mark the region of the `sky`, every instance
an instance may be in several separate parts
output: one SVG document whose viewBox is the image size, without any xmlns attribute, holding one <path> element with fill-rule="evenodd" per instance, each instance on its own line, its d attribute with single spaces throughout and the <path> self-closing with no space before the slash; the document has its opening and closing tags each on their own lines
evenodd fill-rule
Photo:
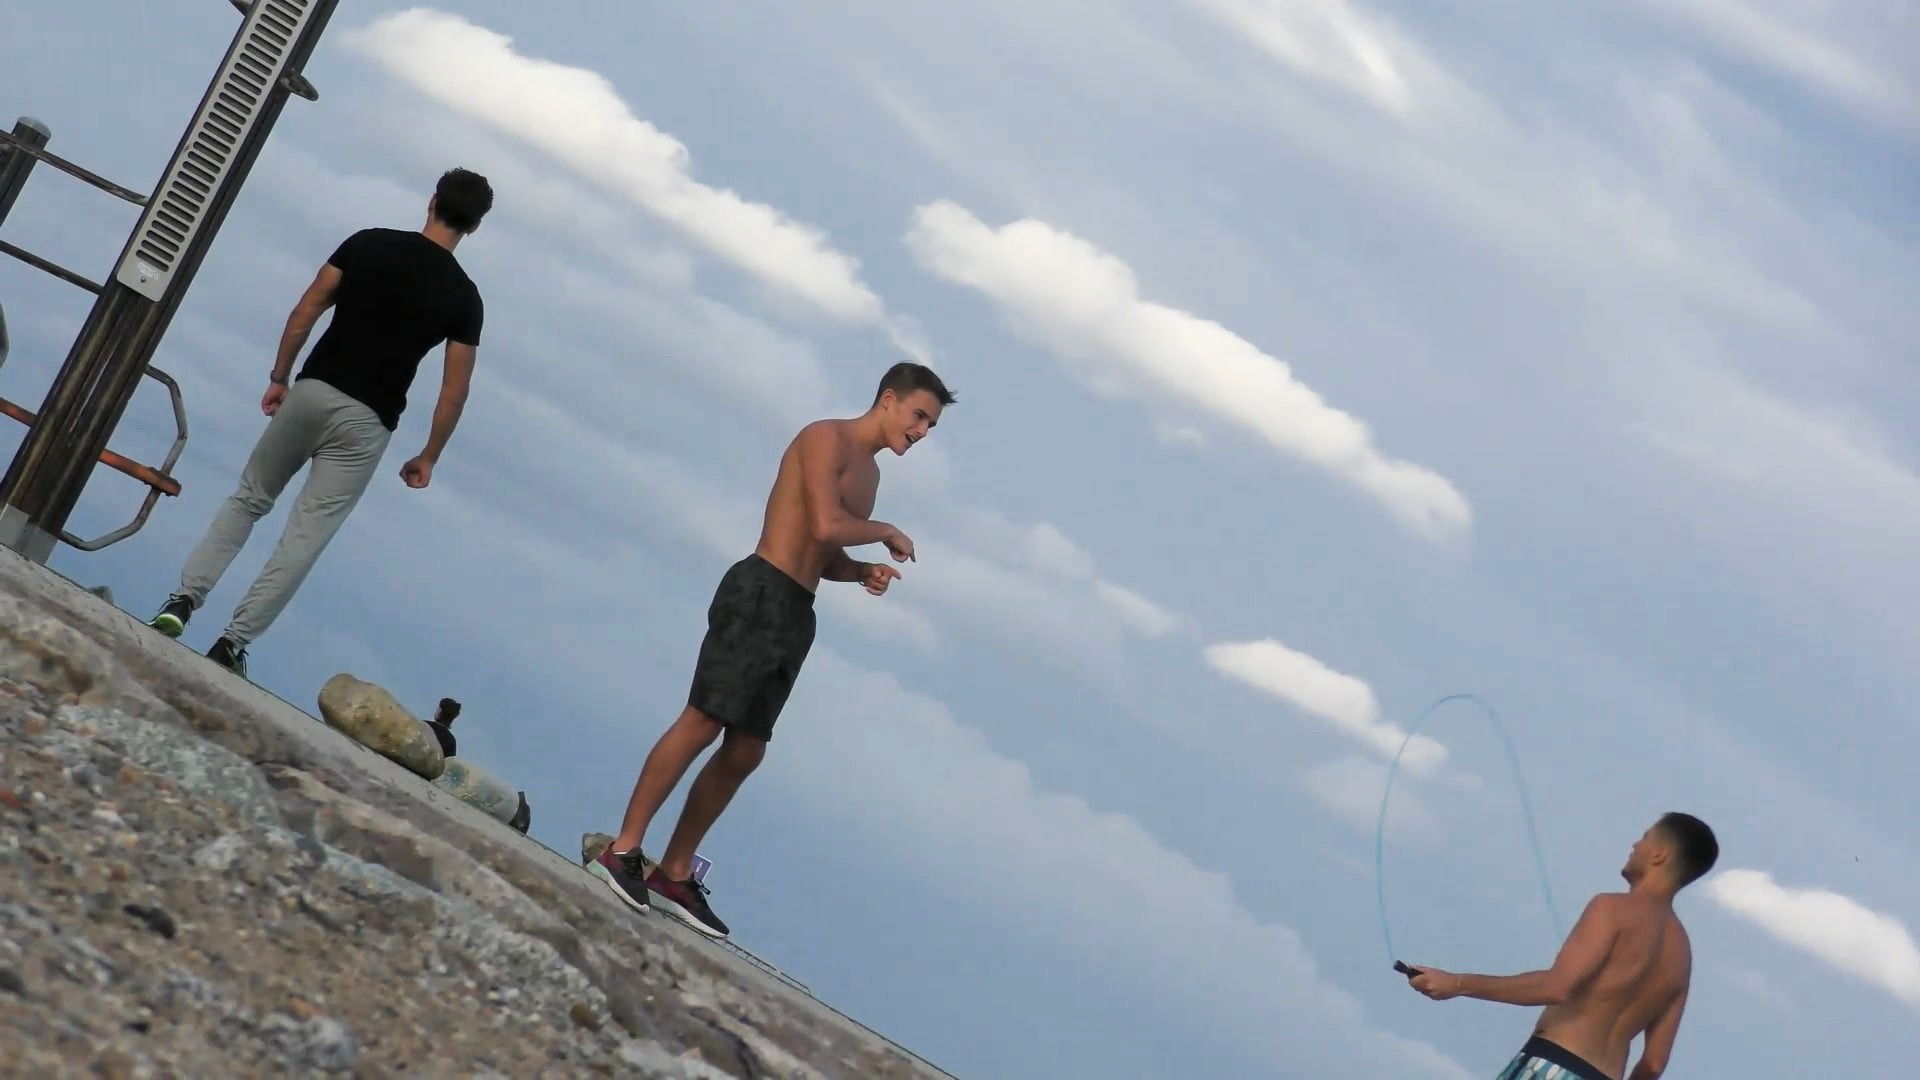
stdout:
<svg viewBox="0 0 1920 1080">
<path fill-rule="evenodd" d="M 886 597 L 823 585 L 819 639 L 764 762 L 704 845 L 713 903 L 739 941 L 841 1008 L 961 1076 L 1493 1076 L 1531 1030 L 1525 1009 L 1419 997 L 1391 970 L 1377 894 L 1399 959 L 1497 975 L 1544 967 L 1587 896 L 1616 888 L 1629 843 L 1665 810 L 1697 813 L 1719 833 L 1720 867 L 1678 900 L 1695 948 L 1695 981 L 1670 1076 L 1892 1074 L 1919 1050 L 1920 808 L 1913 795 L 1920 526 L 1920 313 L 1920 80 L 1909 61 L 1920 15 L 1909 2 L 1149 0 L 839 7 L 743 4 L 546 7 L 490 0 L 425 7 L 347 0 L 306 70 L 321 99 L 291 101 L 154 360 L 184 387 L 191 432 L 173 498 L 137 536 L 94 556 L 62 549 L 52 564 L 144 616 L 161 603 L 264 423 L 256 407 L 287 311 L 337 242 L 362 226 L 419 227 L 434 178 L 458 164 L 492 179 L 497 207 L 457 254 L 486 297 L 486 327 L 470 404 L 428 490 L 406 489 L 397 470 L 424 440 L 440 364 L 427 360 L 380 476 L 279 623 L 251 651 L 254 680 L 307 707 L 335 671 L 379 681 L 422 712 L 456 696 L 462 752 L 527 790 L 535 837 L 569 852 L 585 830 L 615 831 L 641 759 L 681 705 L 717 578 L 752 546 L 778 454 L 801 423 L 861 411 L 888 364 L 922 358 L 959 394 L 931 439 L 883 466 L 877 516 L 906 530 L 919 553 Z M 25 1 L 0 40 L 0 102 L 53 128 L 53 150 L 136 189 L 152 187 L 234 31 L 229 6 Z M 0 235 L 98 279 L 107 275 L 136 211 L 42 167 Z M 10 261 L 0 272 L 13 343 L 0 394 L 37 404 L 88 307 L 79 291 Z M 265 520 L 188 634 L 204 650 L 278 537 L 285 506 Z M 122 454 L 157 462 L 173 434 L 164 392 L 147 383 L 113 439 Z M 72 522 L 94 536 L 129 518 L 142 491 L 102 470 Z M 1490 702 L 1517 749 L 1518 777 L 1484 713 L 1436 699 L 1464 692 Z M 1518 783 L 1536 811 L 1547 889 L 1533 867 Z M 1374 826 L 1401 745 L 1378 868 Z"/>
</svg>

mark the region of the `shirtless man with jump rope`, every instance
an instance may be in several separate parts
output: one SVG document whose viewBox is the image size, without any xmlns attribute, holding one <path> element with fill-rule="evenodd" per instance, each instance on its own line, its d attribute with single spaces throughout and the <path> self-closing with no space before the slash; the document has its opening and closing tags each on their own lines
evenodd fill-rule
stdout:
<svg viewBox="0 0 1920 1080">
<path fill-rule="evenodd" d="M 1719 853 L 1714 832 L 1698 818 L 1679 812 L 1666 814 L 1636 841 L 1621 872 L 1629 891 L 1596 895 L 1588 904 L 1549 969 L 1511 976 L 1457 974 L 1430 967 L 1397 965 L 1415 989 L 1434 1000 L 1462 997 L 1542 1009 L 1531 1039 L 1495 1080 L 1539 1080 L 1569 1076 L 1575 1080 L 1657 1080 L 1666 1069 L 1686 1004 L 1691 974 L 1690 938 L 1673 908 L 1674 895 L 1713 868 Z M 1625 1074 L 1632 1041 L 1645 1033 L 1642 1056 L 1630 1075 Z"/>
</svg>

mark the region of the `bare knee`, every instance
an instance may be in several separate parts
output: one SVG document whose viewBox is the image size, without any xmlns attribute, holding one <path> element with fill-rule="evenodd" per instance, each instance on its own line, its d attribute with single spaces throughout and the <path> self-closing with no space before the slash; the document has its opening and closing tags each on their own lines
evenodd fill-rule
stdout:
<svg viewBox="0 0 1920 1080">
<path fill-rule="evenodd" d="M 695 744 L 702 750 L 709 746 L 720 736 L 724 729 L 723 725 L 695 707 L 687 706 L 676 720 L 673 726 L 675 735 L 686 742 Z"/>
<path fill-rule="evenodd" d="M 765 741 L 745 735 L 733 730 L 728 730 L 715 757 L 716 762 L 733 773 L 743 778 L 753 772 L 763 760 L 767 745 Z"/>
</svg>

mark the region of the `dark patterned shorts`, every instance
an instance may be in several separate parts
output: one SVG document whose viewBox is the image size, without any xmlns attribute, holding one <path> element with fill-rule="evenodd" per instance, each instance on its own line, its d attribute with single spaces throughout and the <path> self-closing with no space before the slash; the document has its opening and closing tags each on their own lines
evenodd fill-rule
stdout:
<svg viewBox="0 0 1920 1080">
<path fill-rule="evenodd" d="M 756 554 L 740 560 L 723 575 L 708 609 L 708 629 L 698 654 L 687 704 L 729 728 L 767 742 L 813 642 L 815 631 L 814 593 Z"/>
</svg>

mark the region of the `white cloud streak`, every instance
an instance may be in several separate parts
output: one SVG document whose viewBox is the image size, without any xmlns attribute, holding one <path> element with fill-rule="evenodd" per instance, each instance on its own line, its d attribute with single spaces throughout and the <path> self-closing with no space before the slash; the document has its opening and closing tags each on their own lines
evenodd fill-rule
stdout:
<svg viewBox="0 0 1920 1080">
<path fill-rule="evenodd" d="M 587 179 L 667 222 L 712 253 L 815 311 L 840 321 L 884 326 L 902 349 L 924 360 L 926 347 L 909 324 L 889 322 L 880 297 L 860 279 L 858 259 L 835 248 L 822 230 L 792 219 L 777 208 L 693 179 L 691 153 L 682 142 L 634 114 L 612 83 L 598 72 L 525 55 L 515 49 L 513 39 L 442 11 L 415 8 L 387 15 L 346 36 L 346 41 L 398 80 L 447 107 L 534 146 Z"/>
<path fill-rule="evenodd" d="M 1884 990 L 1920 1011 L 1920 948 L 1909 928 L 1896 917 L 1870 909 L 1852 898 L 1826 889 L 1782 886 L 1766 872 L 1748 869 L 1726 869 L 1705 882 L 1706 894 L 1722 907 L 1761 928 L 1770 935 L 1813 956 L 1836 969 Z"/>
<path fill-rule="evenodd" d="M 1188 0 L 1192 7 L 1229 27 L 1258 48 L 1304 76 L 1353 95 L 1389 113 L 1404 116 L 1423 103 L 1419 92 L 1442 81 L 1438 69 L 1411 40 L 1383 19 L 1346 0 Z"/>
<path fill-rule="evenodd" d="M 1466 500 L 1449 481 L 1428 468 L 1383 456 L 1364 423 L 1324 402 L 1318 393 L 1298 380 L 1289 367 L 1217 323 L 1142 298 L 1133 271 L 1123 261 L 1079 237 L 1029 218 L 992 229 L 960 205 L 944 200 L 918 207 L 905 242 L 921 266 L 949 282 L 970 287 L 997 304 L 1013 329 L 1053 350 L 1096 392 L 1106 396 L 1138 395 L 1160 405 L 1201 411 L 1240 428 L 1284 454 L 1325 470 L 1377 500 L 1402 524 L 1433 540 L 1456 536 L 1469 529 L 1471 514 Z"/>
<path fill-rule="evenodd" d="M 1379 706 L 1372 688 L 1359 678 L 1334 670 L 1315 658 L 1270 638 L 1247 642 L 1214 644 L 1204 650 L 1205 661 L 1220 673 L 1295 706 L 1331 723 L 1336 729 L 1389 759 L 1406 743 L 1401 763 L 1415 773 L 1432 774 L 1447 760 L 1446 746 L 1426 735 L 1414 735 L 1409 741 L 1405 730 L 1381 719 Z"/>
<path fill-rule="evenodd" d="M 1807 15 L 1817 11 L 1821 22 L 1850 21 L 1861 38 L 1903 34 L 1902 21 L 1911 48 L 1915 32 L 1911 5 L 1846 5 L 1854 10 L 1842 12 L 1827 10 L 1836 5 L 1769 3 L 1750 0 L 1639 0 L 1640 4 L 1664 18 L 1690 24 L 1734 53 L 1845 105 L 1878 122 L 1889 124 L 1909 135 L 1920 135 L 1920 102 L 1912 88 L 1843 39 L 1808 24 Z"/>
<path fill-rule="evenodd" d="M 1307 771 L 1302 778 L 1303 787 L 1316 801 L 1355 828 L 1371 835 L 1378 825 L 1381 805 L 1387 794 L 1387 767 L 1379 761 L 1349 756 L 1320 764 Z M 1386 824 L 1389 835 L 1402 840 L 1431 841 L 1436 835 L 1438 823 L 1427 804 L 1414 790 L 1401 790 L 1389 804 Z"/>
</svg>

